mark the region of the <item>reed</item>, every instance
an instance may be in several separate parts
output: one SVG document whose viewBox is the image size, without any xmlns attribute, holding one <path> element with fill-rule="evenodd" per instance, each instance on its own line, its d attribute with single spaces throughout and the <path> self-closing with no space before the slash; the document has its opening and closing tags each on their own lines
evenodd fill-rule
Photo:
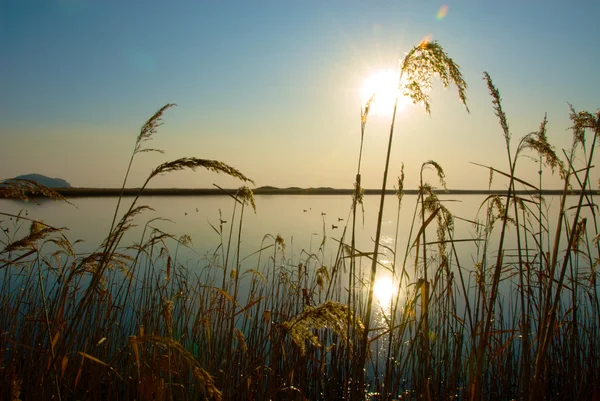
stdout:
<svg viewBox="0 0 600 401">
<path fill-rule="evenodd" d="M 432 85 L 432 80 L 435 76 L 439 77 L 445 88 L 452 84 L 457 86 L 461 102 L 466 105 L 466 85 L 458 66 L 446 53 L 442 47 L 436 42 L 425 41 L 412 48 L 403 59 L 401 63 L 398 85 L 398 90 L 409 97 L 416 103 L 420 103 L 425 106 L 427 113 L 430 113 L 430 100 L 428 92 Z M 389 136 L 386 158 L 383 175 L 382 186 L 371 268 L 366 308 L 365 323 L 366 329 L 362 341 L 358 362 L 355 371 L 359 372 L 358 367 L 365 366 L 368 344 L 368 335 L 371 317 L 374 284 L 377 270 L 377 263 L 381 232 L 381 227 L 390 157 L 392 148 L 392 142 L 395 126 L 398 101 L 398 95 L 396 95 Z M 364 390 L 364 375 L 360 373 L 355 378 L 357 385 L 355 394 L 362 394 Z"/>
<path fill-rule="evenodd" d="M 408 209 L 413 221 L 406 228 L 396 223 L 396 241 L 386 249 L 393 255 L 389 268 L 380 262 L 381 198 L 374 252 L 357 249 L 358 211 L 362 199 L 361 152 L 345 227 L 336 238 L 327 234 L 324 218 L 321 242 L 298 252 L 292 239 L 267 232 L 259 249 L 246 256 L 242 248 L 247 207 L 260 214 L 252 189 L 244 186 L 230 194 L 233 203 L 227 229 L 219 209 L 220 224 L 213 224 L 217 248 L 191 262 L 182 261 L 181 251 L 194 252 L 191 237 L 173 235 L 158 228 L 159 218 L 140 223 L 151 206 L 137 204 L 146 185 L 157 175 L 185 169 L 205 169 L 253 183 L 247 176 L 229 165 L 209 159 L 183 158 L 158 165 L 129 204 L 119 197 L 109 234 L 93 253 L 80 254 L 61 227 L 53 227 L 28 215 L 0 212 L 0 399 L 13 401 L 38 399 L 135 400 L 329 400 L 420 400 L 593 399 L 600 396 L 600 374 L 596 365 L 600 355 L 600 302 L 597 272 L 600 250 L 595 187 L 590 178 L 595 158 L 596 137 L 600 134 L 600 114 L 570 110 L 574 145 L 560 156 L 548 141 L 546 115 L 538 127 L 515 143 L 499 92 L 488 73 L 484 75 L 505 143 L 508 167 L 481 166 L 490 172 L 490 181 L 506 187 L 506 192 L 485 198 L 475 216 L 456 216 L 445 192 L 444 168 L 433 160 L 423 162 L 418 178 L 419 186 L 413 206 L 404 198 L 404 170 L 397 181 L 397 223 Z M 401 65 L 408 93 L 429 110 L 428 86 L 434 75 L 446 85 L 454 82 L 464 103 L 466 86 L 457 67 L 435 42 L 415 46 Z M 528 157 L 540 171 L 559 175 L 564 185 L 559 205 L 550 209 L 541 185 L 524 181 L 518 173 L 531 166 Z M 387 268 L 398 291 L 388 308 L 373 300 L 376 272 Z M 28 200 L 34 192 L 65 201 L 53 191 L 24 180 L 0 188 L 2 196 Z M 167 105 L 145 122 L 138 136 L 123 185 L 145 142 L 156 134 Z M 369 103 L 361 112 L 361 150 L 368 116 Z M 472 236 L 458 237 L 457 225 L 471 226 Z M 139 224 L 137 238 L 128 244 L 122 238 Z M 405 243 L 399 241 L 403 229 L 409 234 Z M 325 248 L 335 247 L 330 259 Z M 387 163 L 382 185 L 386 189 Z M 423 82 L 410 76 L 427 77 Z M 394 132 L 392 124 L 388 152 Z"/>
</svg>

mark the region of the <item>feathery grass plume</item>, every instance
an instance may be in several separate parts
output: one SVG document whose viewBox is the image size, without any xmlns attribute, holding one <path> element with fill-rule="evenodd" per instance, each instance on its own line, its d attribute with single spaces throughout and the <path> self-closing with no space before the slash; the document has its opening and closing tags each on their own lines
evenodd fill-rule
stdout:
<svg viewBox="0 0 600 401">
<path fill-rule="evenodd" d="M 199 159 L 194 157 L 187 158 L 182 158 L 167 162 L 164 163 L 156 167 L 151 173 L 147 180 L 147 182 L 154 177 L 161 174 L 189 169 L 194 171 L 199 167 L 218 173 L 223 173 L 227 175 L 241 180 L 242 181 L 254 184 L 254 182 L 243 174 L 238 170 L 226 164 L 216 160 Z"/>
<path fill-rule="evenodd" d="M 364 216 L 365 212 L 364 205 L 364 189 L 358 182 L 354 182 L 354 190 L 352 194 L 352 204 L 351 208 L 353 209 L 357 206 L 355 205 L 360 205 L 361 207 L 362 213 L 362 217 L 363 227 L 364 225 Z"/>
<path fill-rule="evenodd" d="M 124 273 L 130 277 L 129 267 L 134 259 L 131 255 L 119 252 L 115 252 L 112 257 L 108 266 L 108 270 L 118 270 Z"/>
<path fill-rule="evenodd" d="M 361 109 L 361 140 L 364 136 L 364 129 L 366 125 L 371 106 L 375 99 L 376 95 L 374 92 L 365 104 Z"/>
<path fill-rule="evenodd" d="M 500 123 L 502 129 L 506 144 L 508 145 L 510 141 L 511 136 L 508 123 L 507 118 L 502 108 L 501 101 L 502 101 L 499 90 L 495 87 L 490 76 L 487 72 L 484 72 L 484 78 L 486 81 L 488 88 L 493 99 L 492 102 L 494 110 L 496 115 L 499 119 Z"/>
<path fill-rule="evenodd" d="M 145 243 L 141 244 L 136 244 L 131 248 L 138 250 L 143 251 L 159 243 L 164 242 L 164 240 L 169 239 L 177 240 L 175 236 L 171 234 L 164 232 L 157 228 L 151 227 L 152 231 L 148 239 Z"/>
<path fill-rule="evenodd" d="M 254 196 L 253 192 L 250 188 L 246 186 L 241 186 L 237 191 L 236 195 L 236 199 L 238 199 L 247 204 L 248 202 L 251 206 L 256 214 L 256 205 Z"/>
<path fill-rule="evenodd" d="M 426 168 L 426 167 L 431 166 L 435 169 L 436 172 L 441 185 L 446 191 L 447 189 L 445 178 L 445 174 L 442 167 L 436 162 L 432 160 L 429 160 L 422 164 L 421 172 L 422 171 Z"/>
<path fill-rule="evenodd" d="M 278 233 L 275 240 L 275 244 L 280 246 L 283 253 L 286 249 L 286 244 L 284 238 L 279 234 Z"/>
<path fill-rule="evenodd" d="M 330 277 L 329 272 L 326 266 L 322 266 L 317 269 L 316 274 L 316 282 L 318 287 L 320 291 L 323 291 L 325 282 L 330 280 Z"/>
<path fill-rule="evenodd" d="M 48 225 L 42 222 L 43 221 L 34 220 L 31 222 L 29 234 L 19 240 L 13 242 L 8 244 L 0 253 L 1 254 L 3 253 L 26 249 L 32 249 L 37 243 L 39 241 L 46 238 L 50 234 L 64 230 L 66 228 L 56 228 Z"/>
<path fill-rule="evenodd" d="M 238 170 L 226 164 L 219 161 L 194 158 L 191 158 L 182 158 L 172 161 L 166 162 L 160 165 L 153 170 L 140 189 L 136 197 L 132 202 L 129 209 L 122 218 L 116 229 L 114 229 L 117 214 L 122 196 L 119 197 L 109 235 L 103 245 L 106 255 L 110 255 L 122 237 L 123 231 L 131 226 L 126 223 L 131 216 L 148 207 L 134 207 L 137 201 L 152 178 L 160 174 L 188 169 L 195 171 L 196 168 L 201 167 L 217 173 L 223 173 L 232 177 L 237 178 L 245 182 L 255 183 Z M 141 131 L 144 133 L 153 133 L 157 126 L 157 119 L 153 117 L 147 124 L 149 128 Z M 122 192 L 131 166 L 131 162 L 123 185 Z M 95 285 L 93 280 L 91 288 Z M 100 272 L 101 274 L 103 269 L 101 266 Z M 161 114 L 157 113 L 155 116 Z"/>
<path fill-rule="evenodd" d="M 317 307 L 306 306 L 302 314 L 289 321 L 281 323 L 281 326 L 290 336 L 293 341 L 298 347 L 303 356 L 306 352 L 306 346 L 305 342 L 308 341 L 315 347 L 321 347 L 322 345 L 314 331 L 316 329 L 330 328 L 338 335 L 344 339 L 339 344 L 345 344 L 347 340 L 348 326 L 348 313 L 352 313 L 346 305 L 333 301 L 328 301 Z M 364 327 L 359 315 L 350 320 L 354 323 L 354 328 L 359 335 L 363 335 Z"/>
<path fill-rule="evenodd" d="M 222 394 L 220 390 L 215 386 L 214 381 L 214 377 L 211 375 L 204 369 L 194 360 L 190 359 L 190 357 L 194 357 L 188 352 L 177 342 L 174 343 L 178 345 L 175 348 L 179 351 L 192 366 L 192 364 L 196 365 L 193 369 L 194 376 L 206 394 L 212 399 L 218 401 L 222 400 Z"/>
<path fill-rule="evenodd" d="M 244 334 L 238 328 L 234 328 L 234 333 L 237 339 L 239 347 L 244 353 L 248 353 L 248 348 L 245 339 Z"/>
<path fill-rule="evenodd" d="M 63 201 L 73 206 L 76 206 L 70 202 L 56 190 L 49 188 L 33 180 L 14 178 L 16 179 L 5 180 L 0 187 L 0 197 L 11 199 L 17 199 L 27 201 L 32 201 L 29 196 L 41 195 L 50 199 Z"/>
<path fill-rule="evenodd" d="M 207 395 L 217 400 L 222 400 L 222 393 L 215 386 L 213 377 L 201 367 L 192 354 L 183 347 L 179 342 L 169 338 L 149 335 L 141 335 L 139 336 L 129 336 L 129 342 L 135 350 L 143 343 L 148 343 L 162 345 L 175 350 L 185 359 L 192 368 L 194 376 Z M 138 358 L 139 350 L 136 353 L 136 360 Z"/>
<path fill-rule="evenodd" d="M 101 252 L 95 252 L 80 260 L 70 274 L 69 281 L 72 277 L 84 274 L 90 274 L 93 276 L 99 273 L 101 263 L 105 263 L 105 268 L 110 271 L 119 271 L 125 274 L 126 277 L 133 278 L 130 269 L 131 263 L 134 259 L 132 256 L 124 253 L 114 252 L 108 261 L 105 260 L 105 254 Z M 103 274 L 99 279 L 99 285 L 105 290 L 107 281 L 105 276 Z"/>
<path fill-rule="evenodd" d="M 513 200 L 520 211 L 523 211 L 527 209 L 524 198 L 515 196 L 515 197 Z"/>
<path fill-rule="evenodd" d="M 409 96 L 415 104 L 423 103 L 429 115 L 431 111 L 430 100 L 428 93 L 432 86 L 432 79 L 437 75 L 441 80 L 445 89 L 452 84 L 455 84 L 458 90 L 459 98 L 469 112 L 466 102 L 466 93 L 467 85 L 463 78 L 458 65 L 450 58 L 441 46 L 435 41 L 431 42 L 425 41 L 410 50 L 405 57 L 401 65 L 401 70 L 406 80 L 403 91 L 404 95 Z"/>
<path fill-rule="evenodd" d="M 359 204 L 361 205 L 363 209 L 363 214 L 364 212 L 364 202 L 363 204 L 364 198 L 364 188 L 360 186 L 360 184 L 356 182 L 354 184 L 354 190 L 352 196 L 352 205 L 354 208 L 354 205 Z"/>
<path fill-rule="evenodd" d="M 564 179 L 566 173 L 564 163 L 557 156 L 553 146 L 549 143 L 546 135 L 547 115 L 545 115 L 537 132 L 530 133 L 523 138 L 517 152 L 518 153 L 522 150 L 529 148 L 535 151 L 545 160 L 545 164 L 551 168 L 553 174 L 557 168 L 559 171 L 560 177 Z"/>
<path fill-rule="evenodd" d="M 222 393 L 217 388 L 214 384 L 214 378 L 207 372 L 203 369 L 199 367 L 195 367 L 193 370 L 194 377 L 198 382 L 203 389 L 206 394 L 211 398 L 217 401 L 222 400 Z"/>
<path fill-rule="evenodd" d="M 117 242 L 124 232 L 131 228 L 136 226 L 132 223 L 134 217 L 138 215 L 147 210 L 154 211 L 152 207 L 145 205 L 141 205 L 136 207 L 133 207 L 122 216 L 120 220 L 116 226 L 106 239 L 102 243 L 101 247 L 107 249 L 108 246 Z"/>
<path fill-rule="evenodd" d="M 266 283 L 267 282 L 265 277 L 261 272 L 256 270 L 257 269 L 250 269 L 246 270 L 240 275 L 243 276 L 247 274 L 251 274 L 253 278 L 252 279 L 253 281 L 257 279 L 257 278 L 264 283 Z"/>
<path fill-rule="evenodd" d="M 152 135 L 157 132 L 158 127 L 162 125 L 162 116 L 165 110 L 176 105 L 170 103 L 165 105 L 144 123 L 136 140 L 134 150 L 131 155 L 122 185 L 120 195 L 118 199 L 109 232 L 109 238 L 111 235 L 116 221 L 124 191 L 135 156 L 139 153 L 156 151 L 163 154 L 163 150 L 142 148 L 143 143 L 152 139 Z M 105 251 L 108 251 L 108 243 L 107 241 Z M 132 208 L 135 201 L 131 206 L 130 209 Z M 148 182 L 147 180 L 144 187 Z"/>
<path fill-rule="evenodd" d="M 400 175 L 398 178 L 397 186 L 396 191 L 396 195 L 399 201 L 402 201 L 404 194 L 404 181 L 405 177 L 404 168 L 404 164 L 402 161 L 401 166 L 401 170 Z"/>
<path fill-rule="evenodd" d="M 474 264 L 474 268 L 473 273 L 475 276 L 475 281 L 479 289 L 485 298 L 485 284 L 486 282 L 485 277 L 483 271 L 483 261 L 479 261 Z"/>
<path fill-rule="evenodd" d="M 94 274 L 98 268 L 98 264 L 102 259 L 104 255 L 100 252 L 94 252 L 80 260 L 76 267 L 73 271 L 73 275 L 79 274 L 87 272 Z"/>
<path fill-rule="evenodd" d="M 165 300 L 163 304 L 163 316 L 167 330 L 170 338 L 173 336 L 173 331 L 172 327 L 173 315 L 174 301 L 170 300 Z"/>
<path fill-rule="evenodd" d="M 437 195 L 434 190 L 435 189 L 426 183 L 423 187 L 424 194 L 427 194 L 423 201 L 423 206 L 427 211 L 431 213 L 435 213 L 438 208 L 443 213 L 438 213 L 438 221 L 442 227 L 446 230 L 452 231 L 454 226 L 454 220 L 451 213 L 440 201 Z M 440 241 L 444 239 L 439 238 Z"/>
<path fill-rule="evenodd" d="M 440 201 L 432 186 L 428 182 L 423 183 L 423 171 L 429 166 L 433 167 L 443 188 L 447 190 L 445 179 L 445 174 L 441 166 L 433 160 L 429 160 L 422 164 L 421 171 L 421 183 L 420 193 L 423 209 L 431 214 L 435 214 L 437 222 L 437 227 L 438 253 L 441 260 L 439 265 L 445 270 L 447 270 L 448 264 L 446 248 L 446 232 L 453 232 L 454 222 L 452 215 L 449 211 Z M 421 215 L 424 224 L 426 222 L 424 213 L 422 211 Z M 426 276 L 426 265 L 424 265 L 425 273 Z M 424 232 L 423 233 L 423 239 L 425 239 Z M 424 241 L 423 246 L 427 246 Z"/>
<path fill-rule="evenodd" d="M 572 235 L 573 235 L 571 250 L 578 253 L 580 247 L 583 242 L 585 236 L 586 230 L 587 218 L 583 218 L 577 223 L 575 231 Z"/>
<path fill-rule="evenodd" d="M 181 236 L 180 236 L 178 240 L 178 243 L 183 246 L 188 248 L 192 246 L 193 246 L 193 244 L 191 236 L 185 234 Z"/>
<path fill-rule="evenodd" d="M 437 227 L 436 231 L 438 244 L 438 253 L 441 260 L 439 265 L 445 269 L 448 268 L 446 234 L 447 232 L 452 233 L 454 229 L 454 219 L 452 214 L 440 201 L 434 190 L 427 182 L 422 188 L 424 196 L 423 203 L 423 207 L 430 213 L 436 213 Z M 441 181 L 444 178 L 440 177 Z"/>
<path fill-rule="evenodd" d="M 153 134 L 157 133 L 158 127 L 162 126 L 162 116 L 165 111 L 170 108 L 176 106 L 175 104 L 169 103 L 160 108 L 153 116 L 144 123 L 136 140 L 134 154 L 145 152 L 153 152 L 164 153 L 164 151 L 159 149 L 142 148 L 142 144 L 147 141 L 151 140 Z"/>
<path fill-rule="evenodd" d="M 573 144 L 575 148 L 578 143 L 585 147 L 585 130 L 590 129 L 598 131 L 600 128 L 600 111 L 597 112 L 596 116 L 586 111 L 577 112 L 571 104 L 569 104 L 570 112 L 569 116 L 574 125 L 570 128 L 573 130 Z"/>
<path fill-rule="evenodd" d="M 479 209 L 481 210 L 482 207 L 489 202 L 489 206 L 487 209 L 490 231 L 492 230 L 494 225 L 496 221 L 501 220 L 507 219 L 507 221 L 513 224 L 516 224 L 516 221 L 510 216 L 509 216 L 503 203 L 500 196 L 496 194 L 488 196 L 481 204 Z M 494 211 L 498 211 L 495 214 Z"/>
<path fill-rule="evenodd" d="M 58 238 L 51 238 L 46 241 L 56 245 L 59 249 L 53 255 L 64 255 L 71 258 L 75 259 L 76 255 L 71 243 L 68 239 L 60 237 Z"/>
</svg>

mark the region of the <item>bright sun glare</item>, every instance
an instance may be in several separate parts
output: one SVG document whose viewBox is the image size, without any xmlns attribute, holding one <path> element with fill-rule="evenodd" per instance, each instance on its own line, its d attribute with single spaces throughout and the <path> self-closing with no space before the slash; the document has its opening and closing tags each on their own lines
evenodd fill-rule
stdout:
<svg viewBox="0 0 600 401">
<path fill-rule="evenodd" d="M 391 116 L 393 112 L 394 104 L 397 92 L 399 94 L 398 105 L 398 111 L 402 109 L 407 103 L 407 98 L 403 96 L 398 90 L 398 73 L 390 69 L 376 72 L 367 79 L 363 87 L 361 99 L 364 107 L 374 93 L 375 97 L 370 109 L 369 114 L 375 114 L 385 116 Z"/>
<path fill-rule="evenodd" d="M 374 286 L 374 293 L 382 307 L 387 308 L 391 306 L 392 298 L 396 292 L 391 278 L 386 277 L 376 279 Z"/>
</svg>

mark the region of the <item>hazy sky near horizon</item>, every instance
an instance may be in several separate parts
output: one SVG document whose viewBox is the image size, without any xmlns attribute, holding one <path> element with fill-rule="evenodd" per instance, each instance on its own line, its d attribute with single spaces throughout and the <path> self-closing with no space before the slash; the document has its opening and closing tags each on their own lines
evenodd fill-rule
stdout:
<svg viewBox="0 0 600 401">
<path fill-rule="evenodd" d="M 120 187 L 142 123 L 166 102 L 178 105 L 165 113 L 163 124 L 149 146 L 165 150 L 165 154 L 147 153 L 135 157 L 128 186 L 139 186 L 157 164 L 181 157 L 216 159 L 235 166 L 261 186 L 308 186 L 353 187 L 360 142 L 360 112 L 365 81 L 377 71 L 395 69 L 404 54 L 426 37 L 437 40 L 459 65 L 467 83 L 469 114 L 459 102 L 456 89 L 433 85 L 430 117 L 421 106 L 405 106 L 397 115 L 388 189 L 405 163 L 406 187 L 417 187 L 421 163 L 433 159 L 445 169 L 449 188 L 487 188 L 488 170 L 471 165 L 470 161 L 508 170 L 504 141 L 482 74 L 488 71 L 502 96 L 514 141 L 537 129 L 547 111 L 549 140 L 562 153 L 571 143 L 568 102 L 578 110 L 596 111 L 600 106 L 600 80 L 597 75 L 600 4 L 598 0 L 459 0 L 455 1 L 379 0 L 231 1 L 205 0 L 173 1 L 133 0 L 0 0 L 0 180 L 29 172 L 67 179 L 75 187 Z M 371 116 L 366 129 L 362 171 L 364 188 L 378 188 L 381 184 L 390 118 L 384 114 Z M 153 180 L 152 187 L 237 187 L 238 182 L 206 171 L 172 173 Z M 526 159 L 516 168 L 519 177 L 538 183 L 537 165 Z M 559 182 L 547 173 L 545 186 L 556 188 Z M 435 184 L 432 171 L 424 177 Z M 495 188 L 506 184 L 498 177 Z"/>
</svg>

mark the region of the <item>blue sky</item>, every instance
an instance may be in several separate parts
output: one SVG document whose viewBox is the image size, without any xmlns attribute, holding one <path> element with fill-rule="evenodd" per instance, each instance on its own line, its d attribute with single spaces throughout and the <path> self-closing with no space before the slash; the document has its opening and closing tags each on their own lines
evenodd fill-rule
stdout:
<svg viewBox="0 0 600 401">
<path fill-rule="evenodd" d="M 597 76 L 600 2 L 590 0 L 428 1 L 406 0 L 384 1 L 215 1 L 64 0 L 60 1 L 0 0 L 0 179 L 35 172 L 66 179 L 74 186 L 119 187 L 140 125 L 162 105 L 171 102 L 179 104 L 168 112 L 151 146 L 164 149 L 166 154 L 140 154 L 134 163 L 130 185 L 139 185 L 159 162 L 187 156 L 221 160 L 236 167 L 262 185 L 352 187 L 356 168 L 360 134 L 361 93 L 365 80 L 377 70 L 395 68 L 405 52 L 428 36 L 438 41 L 458 63 L 469 86 L 467 93 L 470 115 L 460 105 L 454 88 L 433 87 L 431 117 L 419 106 L 408 106 L 398 114 L 390 179 L 398 174 L 400 163 L 405 162 L 408 187 L 416 187 L 421 163 L 432 158 L 445 169 L 450 188 L 486 188 L 488 171 L 470 165 L 471 161 L 507 169 L 503 140 L 481 72 L 488 70 L 501 93 L 515 139 L 535 130 L 547 111 L 550 141 L 559 149 L 570 147 L 568 104 L 594 113 L 600 106 L 600 80 Z M 377 188 L 382 175 L 389 116 L 372 116 L 367 126 L 363 170 L 363 186 Z M 153 187 L 209 187 L 214 183 L 235 188 L 239 183 L 207 172 L 181 173 L 159 177 Z M 524 159 L 518 172 L 524 179 L 537 180 L 537 167 Z M 444 18 L 435 18 L 444 4 L 448 11 Z M 548 175 L 548 186 L 556 187 L 558 183 Z"/>
</svg>

